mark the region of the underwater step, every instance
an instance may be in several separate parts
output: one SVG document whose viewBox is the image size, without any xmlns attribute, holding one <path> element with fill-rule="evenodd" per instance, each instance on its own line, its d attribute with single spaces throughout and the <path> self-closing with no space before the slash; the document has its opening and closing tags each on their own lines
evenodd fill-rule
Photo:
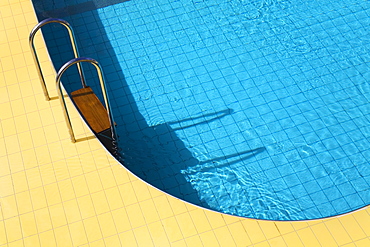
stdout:
<svg viewBox="0 0 370 247">
<path fill-rule="evenodd" d="M 92 90 L 91 87 L 86 87 L 75 91 L 71 93 L 73 101 L 74 101 L 83 116 L 91 128 L 95 133 L 99 133 L 111 127 L 110 124 L 109 117 L 107 111 L 98 98 Z"/>
</svg>

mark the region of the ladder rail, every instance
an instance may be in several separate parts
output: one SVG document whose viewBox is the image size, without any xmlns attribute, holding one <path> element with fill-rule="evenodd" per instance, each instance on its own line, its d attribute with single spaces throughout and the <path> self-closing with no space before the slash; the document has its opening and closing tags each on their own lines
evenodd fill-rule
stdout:
<svg viewBox="0 0 370 247">
<path fill-rule="evenodd" d="M 108 95 L 106 91 L 106 86 L 104 78 L 102 69 L 99 63 L 94 59 L 86 57 L 78 57 L 80 58 L 75 58 L 69 61 L 63 65 L 60 69 L 57 74 L 56 80 L 56 84 L 59 98 L 61 103 L 64 115 L 70 135 L 72 143 L 76 142 L 75 136 L 73 130 L 70 118 L 67 109 L 65 100 L 62 91 L 61 82 L 61 78 L 65 71 L 73 65 L 78 64 L 85 62 L 92 64 L 96 68 L 98 75 L 99 80 L 105 103 L 111 128 L 112 136 L 113 141 L 115 141 L 116 134 L 115 125 L 113 119 L 111 108 L 109 102 Z"/>
<path fill-rule="evenodd" d="M 72 28 L 70 24 L 66 21 L 62 19 L 56 18 L 49 18 L 42 21 L 35 26 L 32 30 L 29 37 L 29 43 L 33 57 L 41 84 L 45 97 L 46 100 L 49 101 L 50 97 L 47 89 L 43 73 L 42 72 L 40 63 L 36 51 L 34 44 L 34 38 L 38 30 L 39 30 L 44 26 L 50 23 L 58 23 L 62 25 L 67 29 L 72 46 L 75 58 L 78 58 L 79 56 L 78 50 L 74 33 Z M 81 79 L 82 85 L 84 87 L 86 87 L 85 78 L 82 68 L 80 64 L 77 64 L 78 71 Z"/>
</svg>

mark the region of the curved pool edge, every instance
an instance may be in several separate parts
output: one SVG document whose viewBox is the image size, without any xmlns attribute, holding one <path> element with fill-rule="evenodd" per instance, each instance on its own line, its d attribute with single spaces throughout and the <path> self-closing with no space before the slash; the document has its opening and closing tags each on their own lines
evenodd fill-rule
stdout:
<svg viewBox="0 0 370 247">
<path fill-rule="evenodd" d="M 366 205 L 362 207 L 341 214 L 324 217 L 308 219 L 288 220 L 267 219 L 247 217 L 245 216 L 235 215 L 222 212 L 209 208 L 204 207 L 177 197 L 165 191 L 158 188 L 141 178 L 129 169 L 124 165 L 124 161 L 121 161 L 120 158 L 114 155 L 112 150 L 101 142 L 97 135 L 93 131 L 88 124 L 86 120 L 79 112 L 76 105 L 70 100 L 70 104 L 74 106 L 73 110 L 77 113 L 87 129 L 89 130 L 91 135 L 93 135 L 103 148 L 110 157 L 116 161 L 119 165 L 125 169 L 125 171 L 129 173 L 137 179 L 146 185 L 176 200 L 179 200 L 194 207 L 204 210 L 224 215 L 231 217 L 238 217 L 236 218 L 255 220 L 261 221 L 280 222 L 308 222 L 322 220 L 329 220 L 335 218 L 343 217 L 363 210 L 370 209 L 370 205 Z M 83 139 L 79 141 L 84 141 Z"/>
<path fill-rule="evenodd" d="M 76 105 L 70 98 L 70 92 L 64 89 L 63 83 L 61 82 L 64 91 L 66 91 L 68 94 L 69 107 L 68 110 L 73 106 L 73 110 L 79 117 L 82 121 L 85 128 L 89 130 L 89 134 L 95 138 L 100 144 L 107 153 L 112 158 L 128 172 L 133 176 L 148 186 L 168 196 L 181 201 L 185 203 L 201 209 L 220 214 L 232 217 L 238 217 L 236 218 L 255 220 L 261 221 L 282 222 L 304 222 L 322 220 L 331 219 L 345 216 L 365 209 L 370 208 L 370 205 L 366 205 L 361 207 L 341 214 L 309 219 L 286 220 L 284 219 L 281 220 L 277 219 L 270 219 L 256 218 L 250 217 L 231 214 L 215 210 L 211 208 L 207 208 L 185 200 L 158 188 L 141 178 L 124 165 L 124 161 L 122 161 L 119 157 L 114 154 L 114 150 L 106 146 L 94 132 L 91 128 L 86 120 L 80 113 Z M 57 71 L 53 64 L 49 54 L 46 49 L 46 52 L 51 64 L 55 71 Z M 83 137 L 82 139 L 76 139 L 77 142 L 86 141 Z"/>
<path fill-rule="evenodd" d="M 283 219 L 282 220 L 276 219 L 269 219 L 255 218 L 244 216 L 230 214 L 201 206 L 183 199 L 175 196 L 165 191 L 158 188 L 141 178 L 124 165 L 124 161 L 121 160 L 119 156 L 114 155 L 113 150 L 106 146 L 94 132 L 91 128 L 86 120 L 80 113 L 75 103 L 70 99 L 70 96 L 68 92 L 69 105 L 73 107 L 74 114 L 77 114 L 82 121 L 85 128 L 89 130 L 89 134 L 95 138 L 100 144 L 108 155 L 124 168 L 126 172 L 130 173 L 133 176 L 138 180 L 139 180 L 147 186 L 151 187 L 159 192 L 164 194 L 177 200 L 179 200 L 185 203 L 201 209 L 216 213 L 232 217 L 238 217 L 236 218 L 255 220 L 261 221 L 282 222 L 305 222 L 331 219 L 345 216 L 365 209 L 370 208 L 370 204 L 341 214 L 324 217 L 308 219 L 287 220 Z M 81 139 L 77 139 L 76 142 L 88 141 L 83 138 Z M 64 83 L 60 83 L 65 91 L 63 84 Z M 50 63 L 52 64 L 52 62 L 49 55 Z M 55 69 L 54 65 L 51 66 Z"/>
<path fill-rule="evenodd" d="M 131 184 L 140 185 L 136 179 L 132 181 L 128 178 L 113 186 L 112 179 L 107 173 L 114 171 L 130 176 L 112 160 L 94 139 L 73 144 L 69 140 L 58 104 L 44 102 L 37 79 L 34 75 L 34 65 L 29 62 L 30 54 L 27 49 L 21 50 L 14 46 L 7 52 L 3 52 L 0 57 L 11 62 L 13 57 L 26 65 L 19 67 L 8 65 L 6 71 L 0 70 L 3 83 L 0 89 L 8 97 L 0 102 L 1 109 L 5 109 L 2 116 L 1 127 L 12 131 L 0 134 L 0 157 L 3 167 L 0 171 L 1 191 L 1 204 L 7 206 L 1 208 L 0 227 L 0 245 L 38 246 L 42 243 L 87 246 L 91 245 L 110 246 L 121 243 L 132 246 L 278 246 L 370 246 L 370 207 L 341 217 L 311 222 L 271 222 L 243 219 L 197 209 L 176 201 L 147 188 L 151 198 L 142 200 L 148 192 L 142 194 L 141 200 L 130 199 L 129 195 L 136 193 Z M 11 28 L 0 27 L 6 32 L 7 36 L 2 44 L 6 44 L 10 47 L 14 42 L 23 43 L 27 36 L 28 29 L 37 23 L 29 0 L 0 2 L 3 16 L 2 22 Z M 126 205 L 118 206 L 114 194 L 125 192 Z M 118 225 L 114 218 L 121 213 L 127 217 L 122 220 L 129 226 Z M 24 98 L 20 99 L 18 83 L 31 91 L 20 93 Z M 52 117 L 37 121 L 34 117 L 50 113 Z M 54 129 L 56 134 L 51 134 L 47 141 L 44 136 Z M 21 5 L 24 12 L 12 15 Z M 160 216 L 150 218 L 150 209 Z M 48 174 L 54 175 L 54 179 L 41 179 Z M 129 220 L 127 212 L 138 213 Z M 11 123 L 18 123 L 16 130 L 11 129 Z M 56 199 L 51 197 L 46 200 L 46 195 L 57 195 Z M 87 164 L 95 166 L 95 169 L 88 168 Z M 24 180 L 24 176 L 31 178 L 41 178 Z M 165 215 L 165 209 L 169 209 L 169 214 Z M 26 77 L 22 71 L 29 71 Z M 88 131 L 83 136 L 89 137 Z M 171 207 L 170 202 L 175 204 Z"/>
<path fill-rule="evenodd" d="M 253 217 L 246 216 L 234 214 L 229 213 L 216 210 L 212 208 L 204 207 L 195 203 L 188 201 L 170 193 L 160 188 L 158 188 L 145 180 L 141 178 L 128 168 L 120 158 L 115 156 L 114 152 L 111 148 L 106 146 L 104 143 L 100 142 L 106 151 L 119 163 L 128 171 L 138 179 L 150 186 L 165 194 L 189 204 L 203 209 L 226 215 L 229 215 L 234 217 L 238 217 L 250 219 L 269 221 L 285 221 L 289 222 L 300 221 L 305 221 L 320 220 L 333 218 L 352 213 L 367 207 L 370 205 L 361 206 L 361 207 L 350 210 L 337 215 L 333 215 L 323 216 L 313 218 L 291 219 L 273 219 Z M 95 136 L 99 141 L 101 140 L 98 136 L 94 134 L 92 130 L 87 123 L 83 116 L 80 113 L 80 117 L 83 121 L 86 127 L 90 130 L 91 134 Z M 75 103 L 70 100 L 71 103 L 76 111 L 79 112 Z M 52 61 L 48 52 L 47 52 L 51 65 Z M 58 69 L 54 67 L 55 71 L 58 71 Z M 71 92 L 69 92 L 66 90 L 69 96 Z M 104 72 L 104 68 L 103 69 Z"/>
</svg>

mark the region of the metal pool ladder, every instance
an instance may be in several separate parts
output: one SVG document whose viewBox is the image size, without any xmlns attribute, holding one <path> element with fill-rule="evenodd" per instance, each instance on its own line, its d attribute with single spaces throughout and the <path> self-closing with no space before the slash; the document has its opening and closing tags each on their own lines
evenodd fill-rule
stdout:
<svg viewBox="0 0 370 247">
<path fill-rule="evenodd" d="M 85 62 L 92 64 L 96 68 L 105 103 L 107 109 L 106 109 L 92 90 L 91 88 L 84 83 L 84 87 L 71 93 L 72 100 L 76 105 L 79 110 L 92 130 L 98 135 L 103 133 L 110 129 L 113 141 L 116 134 L 114 122 L 112 117 L 111 110 L 106 90 L 106 87 L 103 75 L 102 69 L 98 62 L 91 58 L 82 57 L 78 58 L 75 58 L 69 61 L 62 66 L 58 72 L 56 79 L 56 83 L 58 94 L 63 110 L 66 122 L 68 127 L 72 142 L 76 141 L 70 119 L 62 91 L 61 84 L 61 78 L 65 71 L 70 67 L 75 64 L 79 64 Z"/>
<path fill-rule="evenodd" d="M 70 24 L 66 21 L 62 19 L 54 18 L 49 18 L 42 21 L 35 26 L 32 30 L 29 37 L 29 43 L 32 53 L 33 57 L 36 67 L 41 83 L 46 100 L 50 100 L 50 96 L 49 96 L 45 81 L 44 76 L 42 72 L 38 56 L 37 55 L 36 50 L 34 44 L 34 38 L 38 30 L 39 30 L 44 26 L 51 23 L 57 23 L 62 25 L 67 29 L 73 50 L 73 51 L 75 58 L 79 57 L 76 41 L 73 30 Z M 80 64 L 77 64 L 78 70 L 83 86 L 86 86 L 85 83 L 84 75 Z"/>
<path fill-rule="evenodd" d="M 57 73 L 56 83 L 58 94 L 62 107 L 64 115 L 70 135 L 71 141 L 76 142 L 74 133 L 62 91 L 61 82 L 61 78 L 65 71 L 73 65 L 77 65 L 78 70 L 82 84 L 82 88 L 71 93 L 72 102 L 76 105 L 82 115 L 90 127 L 100 140 L 106 144 L 109 144 L 101 137 L 107 137 L 108 134 L 112 135 L 110 148 L 115 148 L 115 138 L 116 134 L 115 127 L 108 98 L 102 69 L 98 62 L 91 58 L 83 57 L 79 57 L 74 35 L 73 31 L 70 25 L 67 21 L 60 19 L 50 18 L 42 21 L 33 28 L 29 38 L 29 42 L 33 55 L 37 70 L 39 75 L 46 100 L 50 100 L 41 67 L 35 49 L 33 41 L 36 33 L 42 26 L 51 23 L 57 23 L 61 24 L 67 28 L 70 38 L 75 58 L 64 64 Z M 90 87 L 86 85 L 81 63 L 86 62 L 92 64 L 96 68 L 105 103 L 107 110 L 103 105 Z"/>
</svg>

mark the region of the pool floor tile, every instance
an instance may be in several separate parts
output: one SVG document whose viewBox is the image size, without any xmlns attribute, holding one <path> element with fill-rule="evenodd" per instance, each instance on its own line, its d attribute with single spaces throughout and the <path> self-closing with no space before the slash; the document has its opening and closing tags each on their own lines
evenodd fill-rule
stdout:
<svg viewBox="0 0 370 247">
<path fill-rule="evenodd" d="M 366 247 L 370 246 L 370 211 L 368 207 L 350 214 L 332 219 L 303 222 L 267 222 L 230 216 L 198 208 L 167 195 L 147 185 L 127 171 L 110 156 L 100 145 L 76 113 L 72 105 L 68 103 L 75 132 L 78 140 L 75 144 L 71 143 L 58 100 L 45 101 L 29 49 L 27 39 L 30 31 L 36 23 L 36 17 L 30 0 L 1 0 L 0 30 L 5 30 L 5 34 L 0 37 L 0 56 L 2 63 L 0 67 L 0 113 L 0 165 L 0 246 L 110 246 L 192 246 L 203 247 L 256 246 L 265 247 L 288 246 L 318 246 L 349 246 Z M 39 34 L 35 39 L 45 71 L 48 87 L 52 97 L 57 96 L 54 83 L 55 74 L 44 48 L 44 43 Z"/>
</svg>

